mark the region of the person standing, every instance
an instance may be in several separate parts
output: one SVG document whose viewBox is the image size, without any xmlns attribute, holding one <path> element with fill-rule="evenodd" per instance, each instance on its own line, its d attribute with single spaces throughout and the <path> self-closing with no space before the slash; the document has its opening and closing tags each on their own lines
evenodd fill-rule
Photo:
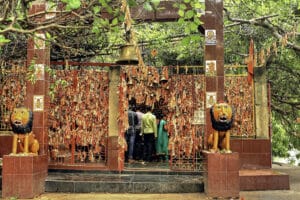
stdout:
<svg viewBox="0 0 300 200">
<path fill-rule="evenodd" d="M 128 150 L 125 156 L 130 164 L 134 162 L 133 158 L 133 154 L 135 141 L 136 133 L 135 128 L 138 123 L 138 119 L 137 115 L 133 109 L 133 108 L 130 107 L 128 111 L 128 120 L 129 126 L 127 130 L 126 131 L 126 141 L 128 145 Z"/>
<path fill-rule="evenodd" d="M 141 130 L 142 118 L 144 114 L 141 110 L 141 106 L 137 106 L 136 111 L 136 112 L 138 119 L 138 123 L 136 127 L 136 133 L 135 144 L 133 156 L 135 160 L 141 160 L 143 157 L 143 138 L 141 133 L 143 132 Z"/>
<path fill-rule="evenodd" d="M 159 114 L 157 118 L 158 118 L 158 133 L 156 147 L 156 153 L 158 157 L 158 159 L 162 159 L 164 161 L 168 161 L 168 133 L 165 127 L 167 123 L 163 118 L 163 114 Z"/>
<path fill-rule="evenodd" d="M 149 106 L 146 107 L 147 112 L 143 115 L 142 120 L 142 133 L 144 137 L 144 161 L 149 162 L 153 161 L 152 160 L 153 144 L 157 135 L 157 127 L 156 118 L 151 112 L 151 107 Z"/>
</svg>

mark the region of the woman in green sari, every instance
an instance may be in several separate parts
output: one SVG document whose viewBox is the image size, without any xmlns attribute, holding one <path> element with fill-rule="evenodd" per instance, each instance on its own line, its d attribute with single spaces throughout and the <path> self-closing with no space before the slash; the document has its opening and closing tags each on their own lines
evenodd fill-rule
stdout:
<svg viewBox="0 0 300 200">
<path fill-rule="evenodd" d="M 165 130 L 165 125 L 168 123 L 163 119 L 163 115 L 161 114 L 157 117 L 158 121 L 158 133 L 156 145 L 156 153 L 159 159 L 161 159 L 164 161 L 168 161 L 168 133 L 166 129 Z"/>
</svg>

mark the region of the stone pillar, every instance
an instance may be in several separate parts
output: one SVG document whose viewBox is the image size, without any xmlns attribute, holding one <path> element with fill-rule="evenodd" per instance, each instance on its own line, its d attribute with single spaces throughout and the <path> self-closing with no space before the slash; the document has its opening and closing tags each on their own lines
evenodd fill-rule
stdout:
<svg viewBox="0 0 300 200">
<path fill-rule="evenodd" d="M 27 81 L 27 90 L 25 102 L 25 106 L 29 108 L 33 111 L 34 118 L 33 123 L 33 132 L 40 144 L 39 155 L 47 154 L 48 142 L 48 128 L 47 124 L 50 101 L 48 93 L 49 83 L 49 75 L 45 72 L 45 68 L 50 67 L 50 48 L 42 38 L 47 38 L 46 37 L 44 32 L 38 32 L 34 34 L 34 37 L 28 40 L 27 51 L 27 67 L 34 70 L 34 82 Z M 42 1 L 37 1 L 33 3 L 29 11 L 29 14 L 33 14 L 38 12 L 42 12 L 46 10 L 46 4 Z M 36 21 L 43 21 L 45 18 L 45 14 L 44 16 L 37 18 Z"/>
<path fill-rule="evenodd" d="M 2 197 L 6 199 L 12 197 L 19 199 L 28 199 L 33 198 L 41 194 L 45 191 L 45 180 L 47 176 L 47 172 L 48 162 L 47 155 L 32 156 L 32 155 L 27 156 L 23 156 L 13 155 L 15 156 L 7 155 L 3 156 L 2 181 Z"/>
<path fill-rule="evenodd" d="M 124 167 L 124 163 L 120 162 L 119 161 L 120 151 L 122 151 L 118 143 L 119 143 L 119 126 L 118 122 L 119 110 L 119 101 L 120 97 L 119 97 L 120 75 L 120 66 L 112 66 L 110 67 L 109 76 L 109 81 L 110 79 L 109 86 L 109 125 L 108 132 L 109 130 L 108 145 L 108 152 L 107 165 L 110 170 L 115 170 L 113 171 L 122 170 Z"/>
<path fill-rule="evenodd" d="M 205 37 L 205 56 L 204 60 L 205 72 L 206 96 L 206 131 L 205 144 L 207 144 L 207 137 L 214 132 L 213 131 L 210 114 L 210 107 L 215 103 L 221 101 L 225 101 L 224 92 L 224 53 L 223 30 L 223 0 L 205 0 L 205 15 L 204 19 Z M 216 198 L 219 197 L 225 198 L 232 197 L 239 197 L 239 169 L 240 165 L 239 160 L 239 154 L 235 153 L 225 154 L 204 152 L 204 157 L 206 161 L 205 170 L 205 191 L 208 196 Z M 207 149 L 207 146 L 203 147 Z"/>
<path fill-rule="evenodd" d="M 28 80 L 26 86 L 26 91 L 25 106 L 29 108 L 33 111 L 33 125 L 32 130 L 40 145 L 40 149 L 37 155 L 25 155 L 27 156 L 14 155 L 4 156 L 3 162 L 2 181 L 2 197 L 5 198 L 11 197 L 24 198 L 33 198 L 39 195 L 45 191 L 45 180 L 47 176 L 48 166 L 47 151 L 48 145 L 48 130 L 47 123 L 49 104 L 48 90 L 49 82 L 49 77 L 45 70 L 45 68 L 50 66 L 50 50 L 43 39 L 46 35 L 42 32 L 37 32 L 34 36 L 28 40 L 27 51 L 27 67 L 31 70 L 33 70 L 32 78 L 36 81 L 32 82 Z M 32 14 L 45 11 L 46 9 L 46 5 L 45 1 L 37 1 L 33 2 L 29 10 L 29 14 Z M 41 15 L 35 18 L 36 23 L 45 19 L 45 15 Z"/>
<path fill-rule="evenodd" d="M 223 0 L 205 0 L 205 15 L 204 19 L 205 37 L 205 55 L 204 59 L 205 61 L 204 65 L 206 69 L 205 75 L 206 95 L 206 130 L 205 145 L 206 143 L 206 139 L 209 134 L 213 132 L 210 117 L 210 108 L 213 103 L 224 100 L 224 55 L 223 32 Z M 207 66 L 210 64 L 216 65 L 215 66 L 213 71 L 208 71 Z"/>
<path fill-rule="evenodd" d="M 269 132 L 270 116 L 268 102 L 268 92 L 267 79 L 267 75 L 266 68 L 264 67 L 255 67 L 254 70 L 254 81 L 255 95 L 254 93 L 255 99 L 255 130 L 256 136 L 259 138 L 264 138 L 269 139 Z"/>
</svg>

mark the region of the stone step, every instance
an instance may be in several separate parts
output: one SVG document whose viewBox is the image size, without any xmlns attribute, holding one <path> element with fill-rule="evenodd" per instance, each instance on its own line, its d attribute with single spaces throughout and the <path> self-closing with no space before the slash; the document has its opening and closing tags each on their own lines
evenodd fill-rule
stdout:
<svg viewBox="0 0 300 200">
<path fill-rule="evenodd" d="M 289 175 L 285 173 L 279 172 L 272 169 L 244 169 L 239 171 L 240 183 L 240 190 L 243 191 L 248 191 L 269 190 L 289 190 L 290 188 L 289 179 Z"/>
<path fill-rule="evenodd" d="M 82 193 L 100 192 L 101 193 L 199 193 L 204 192 L 204 185 L 203 176 L 199 173 L 160 171 L 153 172 L 149 171 L 125 171 L 121 173 L 107 172 L 89 172 L 81 173 L 68 171 L 70 172 L 49 172 L 46 180 L 45 187 L 45 192 L 59 192 Z"/>
</svg>

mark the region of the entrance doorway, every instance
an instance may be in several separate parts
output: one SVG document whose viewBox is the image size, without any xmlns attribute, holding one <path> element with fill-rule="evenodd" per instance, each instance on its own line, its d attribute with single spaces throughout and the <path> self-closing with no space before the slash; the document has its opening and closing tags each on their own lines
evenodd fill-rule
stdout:
<svg viewBox="0 0 300 200">
<path fill-rule="evenodd" d="M 202 160 L 201 151 L 203 148 L 203 141 L 205 129 L 205 110 L 204 106 L 205 98 L 205 82 L 202 67 L 164 67 L 160 69 L 153 67 L 147 67 L 147 76 L 144 78 L 144 71 L 139 69 L 135 66 L 130 66 L 123 69 L 126 78 L 127 84 L 128 106 L 134 108 L 149 107 L 150 105 L 152 114 L 156 116 L 158 123 L 161 115 L 166 122 L 166 128 L 168 135 L 168 161 L 164 162 L 163 155 L 157 155 L 155 150 L 157 139 L 153 144 L 154 149 L 151 162 L 144 163 L 143 160 L 134 160 L 134 162 L 125 162 L 125 168 L 128 169 L 168 170 L 183 171 L 196 171 L 202 168 Z M 143 147 L 146 144 L 142 143 Z"/>
</svg>

